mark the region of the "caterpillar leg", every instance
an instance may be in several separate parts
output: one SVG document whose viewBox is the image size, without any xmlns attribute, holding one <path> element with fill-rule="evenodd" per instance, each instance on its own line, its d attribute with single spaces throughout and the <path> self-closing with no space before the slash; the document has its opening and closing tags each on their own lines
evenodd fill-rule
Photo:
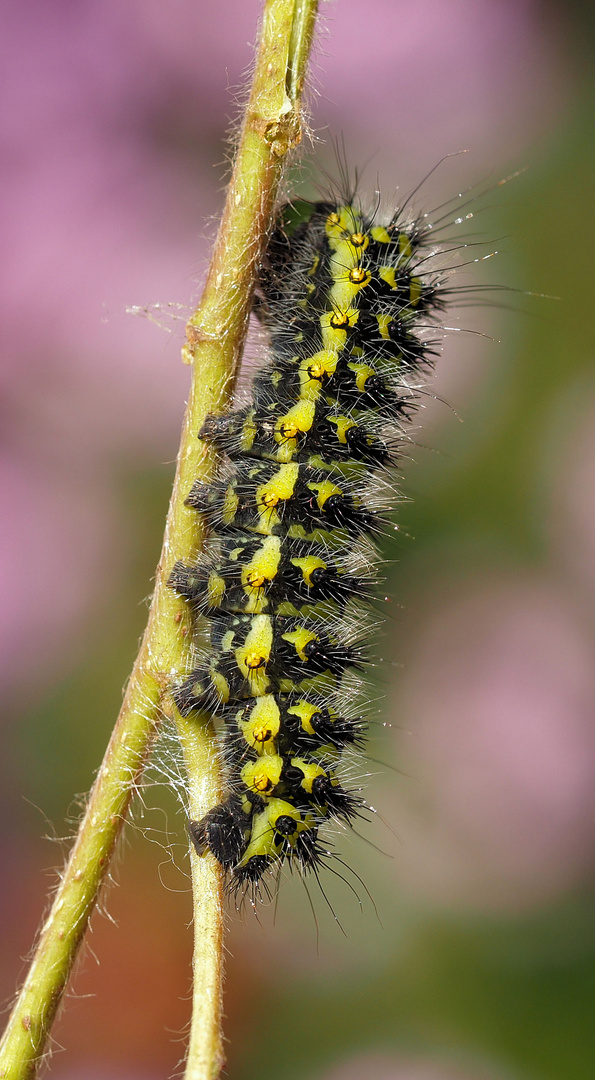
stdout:
<svg viewBox="0 0 595 1080">
<path fill-rule="evenodd" d="M 189 819 L 187 826 L 190 837 L 197 853 L 202 856 L 210 852 L 226 870 L 232 869 L 240 860 L 244 854 L 249 843 L 251 830 L 251 815 L 246 813 L 239 796 L 232 795 L 224 802 L 216 806 L 198 821 Z"/>
</svg>

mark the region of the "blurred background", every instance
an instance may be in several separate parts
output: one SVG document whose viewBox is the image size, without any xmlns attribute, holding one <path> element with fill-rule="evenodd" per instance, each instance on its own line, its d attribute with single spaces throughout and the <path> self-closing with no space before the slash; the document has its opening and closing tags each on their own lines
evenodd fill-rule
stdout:
<svg viewBox="0 0 595 1080">
<path fill-rule="evenodd" d="M 364 167 L 361 190 L 394 204 L 448 153 L 470 150 L 443 163 L 415 199 L 429 210 L 469 187 L 482 190 L 525 166 L 524 174 L 473 203 L 472 233 L 499 256 L 461 272 L 458 283 L 502 283 L 516 289 L 447 316 L 449 323 L 478 333 L 449 333 L 403 474 L 399 533 L 386 543 L 386 592 L 392 599 L 370 690 L 375 723 L 369 759 L 360 766 L 376 816 L 357 836 L 338 838 L 349 884 L 328 874 L 324 888 L 344 932 L 314 885 L 309 900 L 298 880 L 284 883 L 276 910 L 230 917 L 226 1030 L 231 1080 L 273 1075 L 278 1080 L 586 1080 L 595 1074 L 595 918 L 593 904 L 595 817 L 595 361 L 593 345 L 593 15 L 589 4 L 511 0 L 339 0 L 324 5 L 314 67 L 312 118 L 317 165 L 336 173 L 332 140 L 344 140 L 349 164 Z M 200 288 L 224 188 L 226 132 L 243 95 L 260 4 L 254 0 L 48 0 L 43 4 L 2 4 L 3 134 L 1 312 L 2 653 L 0 996 L 9 1002 L 113 723 L 144 623 L 170 488 L 188 376 L 179 359 L 184 320 Z M 134 815 L 55 1036 L 55 1080 L 156 1080 L 177 1071 L 189 1015 L 191 911 L 183 822 L 172 785 L 149 785 Z M 150 319 L 125 314 L 134 306 L 149 309 Z"/>
</svg>

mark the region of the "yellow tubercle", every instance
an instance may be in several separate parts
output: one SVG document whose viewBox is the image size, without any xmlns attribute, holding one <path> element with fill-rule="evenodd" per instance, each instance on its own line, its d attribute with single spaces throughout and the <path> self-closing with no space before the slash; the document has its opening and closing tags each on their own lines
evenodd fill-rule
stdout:
<svg viewBox="0 0 595 1080">
<path fill-rule="evenodd" d="M 390 340 L 390 335 L 389 328 L 393 320 L 392 316 L 389 314 L 378 314 L 377 319 L 380 336 L 385 340 Z"/>
<path fill-rule="evenodd" d="M 348 304 L 343 308 L 332 298 L 333 310 L 326 312 L 320 316 L 320 322 L 322 338 L 324 349 L 338 353 L 342 351 L 346 345 L 348 330 L 356 325 L 359 315 L 359 311 Z"/>
<path fill-rule="evenodd" d="M 407 259 L 411 257 L 412 253 L 412 249 L 409 236 L 405 233 L 400 233 L 398 241 L 399 252 L 403 259 Z"/>
<path fill-rule="evenodd" d="M 287 709 L 288 714 L 298 716 L 302 728 L 308 735 L 314 735 L 315 731 L 312 725 L 312 717 L 319 712 L 319 707 L 306 700 L 302 700 Z"/>
<path fill-rule="evenodd" d="M 295 463 L 284 463 L 278 469 L 266 484 L 258 487 L 256 493 L 256 501 L 260 519 L 270 528 L 280 523 L 280 516 L 275 510 L 278 504 L 291 498 L 299 475 L 299 465 Z"/>
<path fill-rule="evenodd" d="M 374 241 L 378 243 L 387 244 L 391 243 L 391 236 L 385 227 L 381 226 L 374 226 L 371 230 L 371 235 Z"/>
<path fill-rule="evenodd" d="M 283 758 L 277 754 L 270 754 L 265 756 L 261 756 L 256 760 L 245 765 L 241 771 L 241 778 L 246 787 L 256 793 L 265 796 L 273 792 L 275 788 L 279 783 L 283 766 Z"/>
<path fill-rule="evenodd" d="M 315 414 L 315 401 L 310 399 L 300 399 L 289 411 L 276 422 L 274 439 L 278 445 L 277 460 L 289 462 L 298 449 L 297 435 L 307 433 L 312 426 Z"/>
<path fill-rule="evenodd" d="M 343 494 L 340 487 L 334 484 L 330 481 L 326 480 L 319 483 L 308 483 L 307 486 L 316 496 L 316 500 L 319 508 L 322 511 L 326 502 L 331 496 Z"/>
<path fill-rule="evenodd" d="M 285 846 L 293 847 L 299 834 L 305 830 L 315 828 L 315 821 L 312 814 L 302 815 L 292 804 L 278 797 L 273 797 L 268 800 L 264 809 L 254 816 L 249 844 L 238 865 L 245 866 L 253 857 L 264 857 L 272 860 L 277 858 Z M 277 824 L 282 818 L 286 819 L 285 826 L 281 835 L 277 831 Z M 287 819 L 293 820 L 295 827 L 291 833 L 287 833 L 286 828 Z"/>
<path fill-rule="evenodd" d="M 321 776 L 326 776 L 326 770 L 321 766 L 297 757 L 291 759 L 291 765 L 298 768 L 305 775 L 301 785 L 308 794 L 312 794 L 312 787 L 314 780 Z"/>
<path fill-rule="evenodd" d="M 312 265 L 308 271 L 308 276 L 314 276 L 316 273 L 320 264 L 321 255 L 317 253 L 314 258 Z"/>
<path fill-rule="evenodd" d="M 355 375 L 356 388 L 361 392 L 365 392 L 367 379 L 377 374 L 376 373 L 375 369 L 363 363 L 351 362 L 348 365 L 349 369 L 353 371 Z"/>
<path fill-rule="evenodd" d="M 241 443 L 242 450 L 248 451 L 252 449 L 257 435 L 257 427 L 254 421 L 255 410 L 251 409 L 247 414 L 242 426 Z"/>
<path fill-rule="evenodd" d="M 342 205 L 329 215 L 326 222 L 326 233 L 331 247 L 334 248 L 339 242 L 345 242 L 345 239 L 355 233 L 361 233 L 362 217 L 351 205 Z"/>
<path fill-rule="evenodd" d="M 300 364 L 299 374 L 300 380 L 300 399 L 316 402 L 319 397 L 324 382 L 335 373 L 338 361 L 338 353 L 332 349 L 326 348 L 302 360 Z"/>
<path fill-rule="evenodd" d="M 317 569 L 326 569 L 327 565 L 324 560 L 312 555 L 309 556 L 292 558 L 290 561 L 292 565 L 301 570 L 305 582 L 308 587 L 312 587 L 311 575 Z"/>
<path fill-rule="evenodd" d="M 347 431 L 356 426 L 356 422 L 349 417 L 341 416 L 331 416 L 328 417 L 328 422 L 332 424 L 336 427 L 338 442 L 343 445 L 347 445 L 347 440 L 346 435 Z"/>
<path fill-rule="evenodd" d="M 379 278 L 383 281 L 392 289 L 397 289 L 398 285 L 396 278 L 396 271 L 394 266 L 382 266 L 379 270 Z"/>
<path fill-rule="evenodd" d="M 250 711 L 247 719 L 240 719 L 238 725 L 247 744 L 261 754 L 268 745 L 273 744 L 279 733 L 280 727 L 280 711 L 273 695 L 268 694 L 258 698 Z"/>
<path fill-rule="evenodd" d="M 239 498 L 232 486 L 229 486 L 226 491 L 223 499 L 221 515 L 224 524 L 232 524 L 236 514 L 239 502 Z"/>
<path fill-rule="evenodd" d="M 230 688 L 229 684 L 223 675 L 219 672 L 215 670 L 211 670 L 211 681 L 219 699 L 223 704 L 227 704 L 230 698 Z"/>
<path fill-rule="evenodd" d="M 270 682 L 266 670 L 266 666 L 270 658 L 273 644 L 273 628 L 270 616 L 259 613 L 251 620 L 251 627 L 246 637 L 244 644 L 235 650 L 235 657 L 237 665 L 244 678 L 249 682 L 251 694 L 256 697 L 265 694 L 269 688 Z"/>
<path fill-rule="evenodd" d="M 412 306 L 416 306 L 422 294 L 423 286 L 421 279 L 413 276 L 410 281 L 410 303 Z"/>
<path fill-rule="evenodd" d="M 214 571 L 209 574 L 206 593 L 207 602 L 210 607 L 216 608 L 220 606 L 224 598 L 226 587 L 225 580 Z"/>
<path fill-rule="evenodd" d="M 297 628 L 293 631 L 285 633 L 281 635 L 283 639 L 294 646 L 297 655 L 302 662 L 306 662 L 308 658 L 305 651 L 306 647 L 310 642 L 318 640 L 317 635 L 313 632 L 302 626 Z"/>
<path fill-rule="evenodd" d="M 275 578 L 278 570 L 281 557 L 281 538 L 273 536 L 266 538 L 250 560 L 242 569 L 241 577 L 245 592 L 249 599 L 258 599 L 258 591 Z"/>
</svg>

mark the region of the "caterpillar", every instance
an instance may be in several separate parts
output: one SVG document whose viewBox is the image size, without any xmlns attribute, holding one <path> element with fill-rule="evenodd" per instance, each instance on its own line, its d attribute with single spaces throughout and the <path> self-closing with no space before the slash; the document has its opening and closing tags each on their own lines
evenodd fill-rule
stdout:
<svg viewBox="0 0 595 1080">
<path fill-rule="evenodd" d="M 253 378 L 249 403 L 225 414 L 207 417 L 198 436 L 220 451 L 223 463 L 214 483 L 195 482 L 186 503 L 206 516 L 212 538 L 193 565 L 176 563 L 168 584 L 190 604 L 195 625 L 209 621 L 209 648 L 198 654 L 194 670 L 174 691 L 175 704 L 185 717 L 205 708 L 217 716 L 228 781 L 227 796 L 200 820 L 187 823 L 191 839 L 200 856 L 210 851 L 227 873 L 230 891 L 259 897 L 268 871 L 317 872 L 331 854 L 323 830 L 331 822 L 351 826 L 366 804 L 340 777 L 348 750 L 363 746 L 368 722 L 351 707 L 367 659 L 362 641 L 369 634 L 377 559 L 375 543 L 395 502 L 391 475 L 418 399 L 420 373 L 431 366 L 436 349 L 435 332 L 448 295 L 445 275 L 427 268 L 436 252 L 432 226 L 424 216 L 409 220 L 401 210 L 381 224 L 376 213 L 365 213 L 352 192 L 341 200 L 291 203 L 281 209 L 259 276 L 253 309 L 268 337 L 268 360 Z"/>
</svg>

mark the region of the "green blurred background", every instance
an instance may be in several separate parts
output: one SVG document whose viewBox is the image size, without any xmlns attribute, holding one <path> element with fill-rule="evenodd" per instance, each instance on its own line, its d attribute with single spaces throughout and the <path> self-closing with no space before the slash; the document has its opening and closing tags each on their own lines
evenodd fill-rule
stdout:
<svg viewBox="0 0 595 1080">
<path fill-rule="evenodd" d="M 417 182 L 445 152 L 472 150 L 443 164 L 415 200 L 430 209 L 471 184 L 483 189 L 526 165 L 527 172 L 473 204 L 473 229 L 499 256 L 464 273 L 460 283 L 504 283 L 517 290 L 448 316 L 449 324 L 487 335 L 450 332 L 403 472 L 399 532 L 386 543 L 386 593 L 392 600 L 370 687 L 375 723 L 369 758 L 358 767 L 377 815 L 359 836 L 336 839 L 362 903 L 332 874 L 324 886 L 341 928 L 314 885 L 310 902 L 299 880 L 284 882 L 276 909 L 230 917 L 226 1021 L 230 1077 L 402 1080 L 589 1080 L 595 1073 L 595 918 L 592 900 L 595 826 L 594 622 L 595 600 L 595 372 L 593 342 L 593 23 L 590 6 L 505 0 L 422 0 L 417 4 L 341 1 L 324 7 L 312 105 L 317 167 L 336 173 L 331 138 L 345 138 L 349 163 L 366 165 L 360 187 L 373 199 L 377 174 L 386 205 Z M 259 4 L 154 3 L 5 4 L 5 66 L 10 88 L 4 204 L 9 241 L 2 279 L 5 424 L 0 473 L 8 521 L 4 551 L 2 811 L 2 997 L 8 1005 L 45 903 L 108 738 L 144 623 L 170 488 L 187 377 L 178 359 L 184 317 L 202 277 L 222 193 L 224 135 L 248 64 Z M 186 847 L 176 782 L 175 748 L 167 738 L 157 753 L 171 784 L 153 779 L 141 794 L 57 1031 L 52 1076 L 151 1080 L 174 1073 L 182 1058 L 189 1013 L 191 916 Z M 167 332 L 125 315 L 125 306 L 149 304 Z"/>
</svg>

